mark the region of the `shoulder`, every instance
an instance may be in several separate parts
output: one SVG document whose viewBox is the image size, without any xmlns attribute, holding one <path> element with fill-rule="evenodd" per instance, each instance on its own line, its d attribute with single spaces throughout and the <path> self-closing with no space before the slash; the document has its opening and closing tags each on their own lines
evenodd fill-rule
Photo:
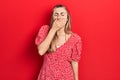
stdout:
<svg viewBox="0 0 120 80">
<path fill-rule="evenodd" d="M 42 25 L 41 27 L 40 25 L 39 32 L 44 32 L 49 31 L 50 27 L 49 25 Z"/>
<path fill-rule="evenodd" d="M 73 38 L 76 42 L 81 41 L 82 37 L 81 39 L 81 36 L 76 33 L 73 32 Z"/>
<path fill-rule="evenodd" d="M 42 25 L 41 28 L 50 28 L 50 26 L 46 24 L 47 25 Z"/>
<path fill-rule="evenodd" d="M 44 25 L 40 26 L 38 33 L 39 35 L 42 34 L 48 34 L 46 33 L 50 30 L 50 26 L 48 25 Z"/>
</svg>

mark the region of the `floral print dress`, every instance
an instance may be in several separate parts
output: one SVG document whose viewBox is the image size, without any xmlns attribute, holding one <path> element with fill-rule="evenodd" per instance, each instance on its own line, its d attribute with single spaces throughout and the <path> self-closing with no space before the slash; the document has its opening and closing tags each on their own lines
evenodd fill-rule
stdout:
<svg viewBox="0 0 120 80">
<path fill-rule="evenodd" d="M 42 56 L 44 57 L 43 64 L 39 73 L 38 78 L 37 80 L 74 80 L 74 76 L 72 67 L 71 62 L 72 60 L 75 61 L 79 62 L 81 56 L 82 44 L 81 38 L 78 34 L 74 33 L 72 33 L 72 34 L 66 42 L 62 45 L 57 47 L 57 50 L 54 52 L 47 52 Z M 50 26 L 46 25 L 43 25 L 40 29 L 37 35 L 35 40 L 35 44 L 38 45 L 44 40 L 48 33 L 50 29 Z"/>
</svg>

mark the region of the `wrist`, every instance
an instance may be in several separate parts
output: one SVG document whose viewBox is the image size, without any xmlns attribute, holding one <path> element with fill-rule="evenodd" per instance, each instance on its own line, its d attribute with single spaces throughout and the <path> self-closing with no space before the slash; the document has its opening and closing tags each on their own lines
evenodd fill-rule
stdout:
<svg viewBox="0 0 120 80">
<path fill-rule="evenodd" d="M 56 32 L 58 30 L 52 27 L 51 30 L 52 32 Z"/>
<path fill-rule="evenodd" d="M 51 28 L 50 31 L 51 32 L 55 34 L 57 30 L 53 28 Z"/>
</svg>

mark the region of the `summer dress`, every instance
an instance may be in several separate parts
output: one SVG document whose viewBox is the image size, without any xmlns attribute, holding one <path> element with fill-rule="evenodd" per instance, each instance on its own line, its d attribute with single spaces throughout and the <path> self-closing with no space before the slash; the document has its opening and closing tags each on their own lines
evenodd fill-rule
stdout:
<svg viewBox="0 0 120 80">
<path fill-rule="evenodd" d="M 71 61 L 75 61 L 79 62 L 81 56 L 82 44 L 81 38 L 78 34 L 74 33 L 72 33 L 72 34 L 64 44 L 60 46 L 58 46 L 56 51 L 54 52 L 47 52 L 42 56 L 44 57 L 43 64 L 39 73 L 38 78 L 37 80 L 74 80 L 74 76 L 72 67 L 71 62 Z M 35 42 L 36 45 L 40 44 L 45 38 L 47 35 L 50 29 L 50 26 L 46 25 L 43 25 L 40 29 L 36 37 Z"/>
</svg>

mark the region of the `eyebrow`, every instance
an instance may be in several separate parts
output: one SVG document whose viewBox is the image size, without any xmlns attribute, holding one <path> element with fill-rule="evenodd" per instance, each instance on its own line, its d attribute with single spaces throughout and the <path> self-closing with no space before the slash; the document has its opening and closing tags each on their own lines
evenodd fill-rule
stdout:
<svg viewBox="0 0 120 80">
<path fill-rule="evenodd" d="M 55 12 L 55 14 L 60 14 L 56 12 Z M 64 12 L 59 13 L 62 14 L 66 12 Z"/>
</svg>

